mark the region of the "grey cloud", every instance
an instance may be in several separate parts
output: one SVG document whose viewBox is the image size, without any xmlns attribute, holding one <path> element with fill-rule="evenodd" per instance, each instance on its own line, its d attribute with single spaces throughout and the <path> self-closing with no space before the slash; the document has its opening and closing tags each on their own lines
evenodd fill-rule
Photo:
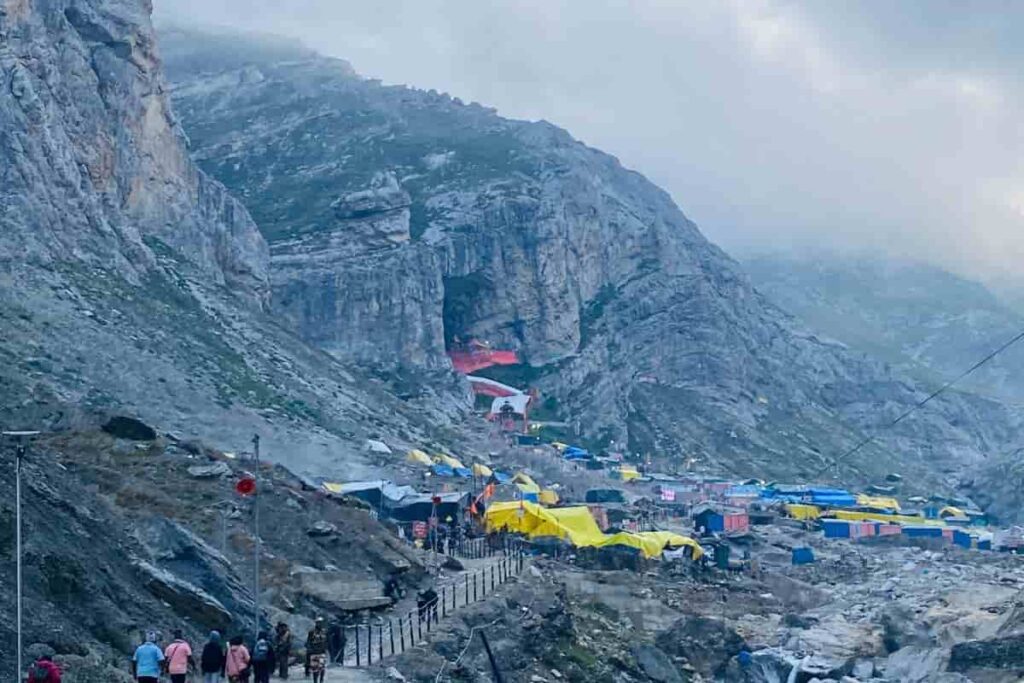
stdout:
<svg viewBox="0 0 1024 683">
<path fill-rule="evenodd" d="M 918 257 L 982 278 L 1013 277 L 1024 254 L 1024 130 L 1021 120 L 1020 41 L 1024 8 L 1009 2 L 796 3 L 777 0 L 707 2 L 668 0 L 533 0 L 482 2 L 475 0 L 400 0 L 371 3 L 325 0 L 156 0 L 157 19 L 214 25 L 294 36 L 320 52 L 349 60 L 363 75 L 444 91 L 498 108 L 506 116 L 553 121 L 589 144 L 605 149 L 665 187 L 709 236 L 734 251 L 828 247 Z"/>
</svg>

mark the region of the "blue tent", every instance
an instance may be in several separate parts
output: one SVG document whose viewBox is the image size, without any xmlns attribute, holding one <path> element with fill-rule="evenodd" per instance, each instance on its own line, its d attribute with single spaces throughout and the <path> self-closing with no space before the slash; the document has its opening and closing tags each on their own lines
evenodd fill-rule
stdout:
<svg viewBox="0 0 1024 683">
<path fill-rule="evenodd" d="M 431 472 L 436 476 L 443 477 L 451 477 L 455 475 L 454 470 L 450 466 L 439 463 L 435 463 L 431 468 Z"/>
<path fill-rule="evenodd" d="M 512 480 L 512 476 L 498 471 L 493 471 L 493 477 L 497 482 L 499 484 L 509 484 Z"/>
<path fill-rule="evenodd" d="M 941 527 L 935 526 L 904 526 L 902 532 L 905 536 L 915 538 L 942 538 L 943 535 Z"/>
<path fill-rule="evenodd" d="M 588 451 L 582 448 L 574 446 L 567 446 L 562 453 L 564 460 L 579 460 L 590 459 L 591 457 Z"/>
<path fill-rule="evenodd" d="M 840 520 L 824 519 L 822 522 L 825 538 L 849 538 L 851 535 L 849 522 L 845 520 Z"/>
<path fill-rule="evenodd" d="M 827 487 L 810 487 L 808 490 L 811 498 L 811 502 L 818 505 L 841 507 L 852 507 L 856 506 L 856 497 L 847 490 Z"/>
<path fill-rule="evenodd" d="M 956 529 L 953 534 L 953 542 L 958 546 L 965 548 L 970 549 L 972 544 L 972 537 L 967 533 Z"/>
<path fill-rule="evenodd" d="M 472 470 L 465 468 L 454 468 L 454 475 L 463 478 L 472 478 L 473 476 Z"/>
<path fill-rule="evenodd" d="M 799 565 L 813 563 L 815 559 L 812 548 L 808 547 L 798 547 L 792 549 L 792 565 Z"/>
</svg>

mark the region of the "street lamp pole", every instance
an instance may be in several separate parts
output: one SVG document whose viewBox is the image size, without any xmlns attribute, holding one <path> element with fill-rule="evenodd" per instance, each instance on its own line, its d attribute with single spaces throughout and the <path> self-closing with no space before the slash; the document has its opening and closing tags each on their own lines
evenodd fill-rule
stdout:
<svg viewBox="0 0 1024 683">
<path fill-rule="evenodd" d="M 254 645 L 258 638 L 260 627 L 260 564 L 261 544 L 259 524 L 259 499 L 260 493 L 259 488 L 260 450 L 259 452 L 260 440 L 259 435 L 253 435 L 253 441 L 255 464 L 254 478 L 256 485 L 253 496 L 254 531 L 255 539 L 254 572 L 254 598 L 255 622 Z"/>
<path fill-rule="evenodd" d="M 15 680 L 20 680 L 23 670 L 23 586 L 22 551 L 21 473 L 26 450 L 22 438 L 38 435 L 38 431 L 4 431 L 3 436 L 14 437 L 16 444 L 15 479 L 16 519 L 16 629 L 17 647 L 16 662 L 17 670 Z"/>
</svg>

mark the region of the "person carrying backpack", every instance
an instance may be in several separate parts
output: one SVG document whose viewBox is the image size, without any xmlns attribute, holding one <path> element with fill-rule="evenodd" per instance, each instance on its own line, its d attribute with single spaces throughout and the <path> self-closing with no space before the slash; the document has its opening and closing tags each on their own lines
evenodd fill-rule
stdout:
<svg viewBox="0 0 1024 683">
<path fill-rule="evenodd" d="M 243 643 L 242 635 L 231 638 L 229 647 L 226 656 L 226 664 L 225 668 L 230 683 L 248 683 L 251 673 L 251 669 L 250 664 L 251 660 L 250 653 Z"/>
<path fill-rule="evenodd" d="M 156 632 L 151 631 L 146 634 L 146 641 L 137 648 L 133 656 L 131 665 L 132 675 L 139 683 L 159 683 L 162 667 L 165 657 L 160 647 L 156 645 L 157 637 Z"/>
<path fill-rule="evenodd" d="M 226 659 L 222 644 L 221 634 L 215 630 L 210 633 L 209 638 L 202 651 L 200 662 L 200 667 L 203 677 L 203 683 L 221 683 L 224 674 Z"/>
<path fill-rule="evenodd" d="M 269 640 L 268 634 L 264 631 L 260 631 L 253 649 L 252 656 L 252 663 L 255 676 L 255 683 L 269 683 L 271 674 L 274 670 L 275 664 L 275 652 Z"/>
<path fill-rule="evenodd" d="M 49 655 L 41 655 L 29 668 L 27 679 L 27 683 L 61 683 L 61 669 L 54 663 Z"/>
<path fill-rule="evenodd" d="M 185 683 L 189 670 L 196 668 L 190 644 L 184 638 L 181 629 L 175 629 L 172 634 L 174 639 L 172 643 L 168 645 L 164 652 L 164 662 L 172 683 Z"/>
</svg>

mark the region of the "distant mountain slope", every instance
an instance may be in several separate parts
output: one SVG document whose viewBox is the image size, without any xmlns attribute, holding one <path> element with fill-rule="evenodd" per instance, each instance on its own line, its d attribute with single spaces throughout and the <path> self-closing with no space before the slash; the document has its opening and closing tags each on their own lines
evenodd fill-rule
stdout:
<svg viewBox="0 0 1024 683">
<path fill-rule="evenodd" d="M 160 34 L 175 107 L 191 139 L 194 158 L 245 202 L 270 243 L 273 310 L 304 338 L 339 357 L 368 365 L 434 370 L 448 367 L 444 352 L 458 339 L 475 338 L 518 351 L 528 362 L 501 375 L 510 382 L 540 386 L 551 412 L 574 423 L 587 443 L 725 472 L 792 478 L 819 478 L 834 467 L 833 457 L 870 430 L 884 424 L 923 396 L 926 387 L 810 332 L 763 298 L 734 261 L 707 241 L 664 192 L 605 153 L 587 147 L 551 124 L 507 120 L 489 109 L 433 92 L 386 86 L 356 76 L 346 63 L 250 38 L 167 29 Z M 1020 416 L 996 402 L 952 393 L 839 467 L 843 476 L 870 480 L 896 468 L 915 486 L 953 485 L 959 472 L 1010 440 Z"/>
<path fill-rule="evenodd" d="M 799 317 L 809 326 L 861 350 L 892 362 L 904 371 L 935 381 L 950 380 L 1024 329 L 1024 317 L 1006 305 L 979 283 L 969 281 L 934 267 L 881 261 L 829 259 L 802 260 L 763 256 L 746 261 L 744 265 L 756 286 L 783 308 Z M 1024 402 L 1024 344 L 1008 350 L 964 381 L 961 387 L 1012 402 Z"/>
</svg>

